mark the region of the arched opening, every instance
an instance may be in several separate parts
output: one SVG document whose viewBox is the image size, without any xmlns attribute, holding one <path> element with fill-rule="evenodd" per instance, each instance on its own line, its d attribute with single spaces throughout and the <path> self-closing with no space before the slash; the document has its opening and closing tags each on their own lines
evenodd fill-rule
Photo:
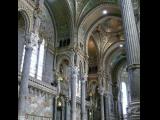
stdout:
<svg viewBox="0 0 160 120">
<path fill-rule="evenodd" d="M 22 58 L 24 51 L 23 50 L 25 42 L 25 38 L 26 28 L 25 30 L 26 26 L 26 22 L 24 17 L 21 12 L 18 12 L 18 71 L 20 72 L 22 62 Z"/>
<path fill-rule="evenodd" d="M 126 70 L 126 65 L 124 65 L 120 68 L 119 79 L 120 85 L 120 89 L 119 94 L 122 94 L 119 96 L 121 96 L 120 100 L 121 102 L 122 112 L 123 120 L 127 120 L 127 114 L 128 100 L 129 102 L 128 95 L 128 86 L 129 88 L 128 83 L 128 72 Z"/>
<path fill-rule="evenodd" d="M 128 103 L 127 94 L 127 90 L 126 83 L 124 82 L 121 83 L 122 89 L 121 87 L 122 93 L 122 102 L 123 114 L 124 120 L 126 120 L 127 110 Z"/>
<path fill-rule="evenodd" d="M 25 38 L 24 37 L 27 30 L 28 29 L 26 29 L 28 24 L 27 23 L 26 19 L 22 11 L 19 11 L 18 14 L 18 75 L 19 77 L 21 75 L 20 70 L 21 68 L 21 64 L 23 64 L 22 60 L 23 52 L 23 48 L 25 44 Z M 19 98 L 20 83 L 19 81 L 18 88 L 18 96 Z"/>
</svg>

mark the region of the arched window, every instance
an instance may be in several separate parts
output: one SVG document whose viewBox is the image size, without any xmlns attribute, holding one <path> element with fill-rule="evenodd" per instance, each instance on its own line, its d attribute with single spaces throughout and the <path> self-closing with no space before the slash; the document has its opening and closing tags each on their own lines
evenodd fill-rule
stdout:
<svg viewBox="0 0 160 120">
<path fill-rule="evenodd" d="M 33 49 L 31 57 L 30 74 L 29 72 L 30 76 L 37 78 L 38 80 L 42 80 L 43 63 L 44 59 L 44 54 L 45 40 L 43 40 L 41 44 L 38 45 L 33 47 Z M 22 58 L 21 71 L 22 73 L 23 64 L 24 60 L 25 50 L 26 45 L 24 45 Z"/>
<path fill-rule="evenodd" d="M 45 42 L 43 39 L 41 46 L 40 44 L 39 58 L 38 64 L 37 75 L 37 79 L 42 80 L 43 64 L 44 58 L 44 52 Z"/>
<path fill-rule="evenodd" d="M 127 99 L 127 92 L 126 83 L 124 82 L 121 83 L 122 97 L 122 106 L 124 118 L 127 113 L 128 100 Z"/>
</svg>

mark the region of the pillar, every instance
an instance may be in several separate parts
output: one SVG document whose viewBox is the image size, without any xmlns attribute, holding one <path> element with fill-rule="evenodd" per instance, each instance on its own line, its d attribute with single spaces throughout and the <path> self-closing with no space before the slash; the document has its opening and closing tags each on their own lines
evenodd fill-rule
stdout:
<svg viewBox="0 0 160 120">
<path fill-rule="evenodd" d="M 123 20 L 124 33 L 125 33 L 126 46 L 127 52 L 126 50 L 127 56 L 127 61 L 128 65 L 127 69 L 129 74 L 130 95 L 130 100 L 131 100 L 129 104 L 128 118 L 131 120 L 140 120 L 140 47 L 138 34 L 136 26 L 135 18 L 132 4 L 131 0 L 120 0 L 121 11 Z"/>
<path fill-rule="evenodd" d="M 71 120 L 76 120 L 76 84 L 78 72 L 78 67 L 76 66 L 71 66 L 71 77 L 72 75 L 71 80 Z"/>
<path fill-rule="evenodd" d="M 98 72 L 99 88 L 100 99 L 101 107 L 101 120 L 104 120 L 104 92 L 103 81 L 104 75 L 104 71 L 101 70 L 101 68 Z"/>
<path fill-rule="evenodd" d="M 109 120 L 109 108 L 108 99 L 108 95 L 107 94 L 103 97 L 105 97 L 105 120 Z"/>
<path fill-rule="evenodd" d="M 70 115 L 69 104 L 69 98 L 65 98 L 65 120 L 70 120 L 70 116 L 69 118 Z"/>
<path fill-rule="evenodd" d="M 19 96 L 18 107 L 18 116 L 19 120 L 24 120 L 25 118 L 26 110 L 27 106 L 26 105 L 28 94 L 28 87 L 29 73 L 31 61 L 31 57 L 33 48 L 33 46 L 35 46 L 38 40 L 39 39 L 37 34 L 31 33 L 32 34 L 27 34 L 26 37 L 26 42 L 25 53 L 23 66 L 22 73 L 21 81 L 20 86 Z"/>
<path fill-rule="evenodd" d="M 103 87 L 100 87 L 100 92 L 99 90 L 100 96 L 101 108 L 101 120 L 104 120 L 104 91 Z"/>
<path fill-rule="evenodd" d="M 113 112 L 112 109 L 113 111 L 113 100 L 112 85 L 111 76 L 109 75 L 112 75 L 108 73 L 106 74 L 107 86 L 107 90 L 105 91 L 107 91 L 104 96 L 105 96 L 105 108 L 106 114 L 104 115 L 106 115 L 105 119 L 107 120 L 111 120 L 113 115 L 114 110 Z"/>
<path fill-rule="evenodd" d="M 88 75 L 84 74 L 81 80 L 81 116 L 82 120 L 87 120 L 86 115 L 86 108 L 85 110 L 86 104 L 85 105 L 86 102 L 86 98 L 85 100 L 86 96 L 86 86 L 87 76 Z"/>
<path fill-rule="evenodd" d="M 53 99 L 53 120 L 56 120 L 57 116 L 57 96 L 54 96 Z"/>
</svg>

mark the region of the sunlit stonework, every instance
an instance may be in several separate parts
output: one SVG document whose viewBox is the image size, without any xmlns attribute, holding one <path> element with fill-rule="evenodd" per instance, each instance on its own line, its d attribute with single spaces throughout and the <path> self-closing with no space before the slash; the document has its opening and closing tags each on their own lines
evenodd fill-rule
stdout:
<svg viewBox="0 0 160 120">
<path fill-rule="evenodd" d="M 140 120 L 140 38 L 140 0 L 18 0 L 18 84 L 18 120 Z"/>
</svg>

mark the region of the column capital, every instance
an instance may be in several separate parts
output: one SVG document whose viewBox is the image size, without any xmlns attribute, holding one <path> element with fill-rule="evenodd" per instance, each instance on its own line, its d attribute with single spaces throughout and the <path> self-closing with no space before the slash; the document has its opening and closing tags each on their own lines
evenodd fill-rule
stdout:
<svg viewBox="0 0 160 120">
<path fill-rule="evenodd" d="M 86 73 L 82 75 L 81 82 L 84 83 L 87 81 L 88 75 Z"/>
<path fill-rule="evenodd" d="M 79 70 L 79 67 L 77 66 L 72 65 L 71 67 L 72 73 L 73 74 L 78 74 Z"/>
<path fill-rule="evenodd" d="M 25 35 L 25 41 L 26 47 L 31 48 L 32 48 L 37 45 L 39 38 L 38 34 L 36 34 L 32 32 L 30 33 Z"/>
<path fill-rule="evenodd" d="M 105 91 L 104 87 L 100 86 L 98 89 L 98 91 L 100 95 L 104 95 L 104 91 Z"/>
</svg>

